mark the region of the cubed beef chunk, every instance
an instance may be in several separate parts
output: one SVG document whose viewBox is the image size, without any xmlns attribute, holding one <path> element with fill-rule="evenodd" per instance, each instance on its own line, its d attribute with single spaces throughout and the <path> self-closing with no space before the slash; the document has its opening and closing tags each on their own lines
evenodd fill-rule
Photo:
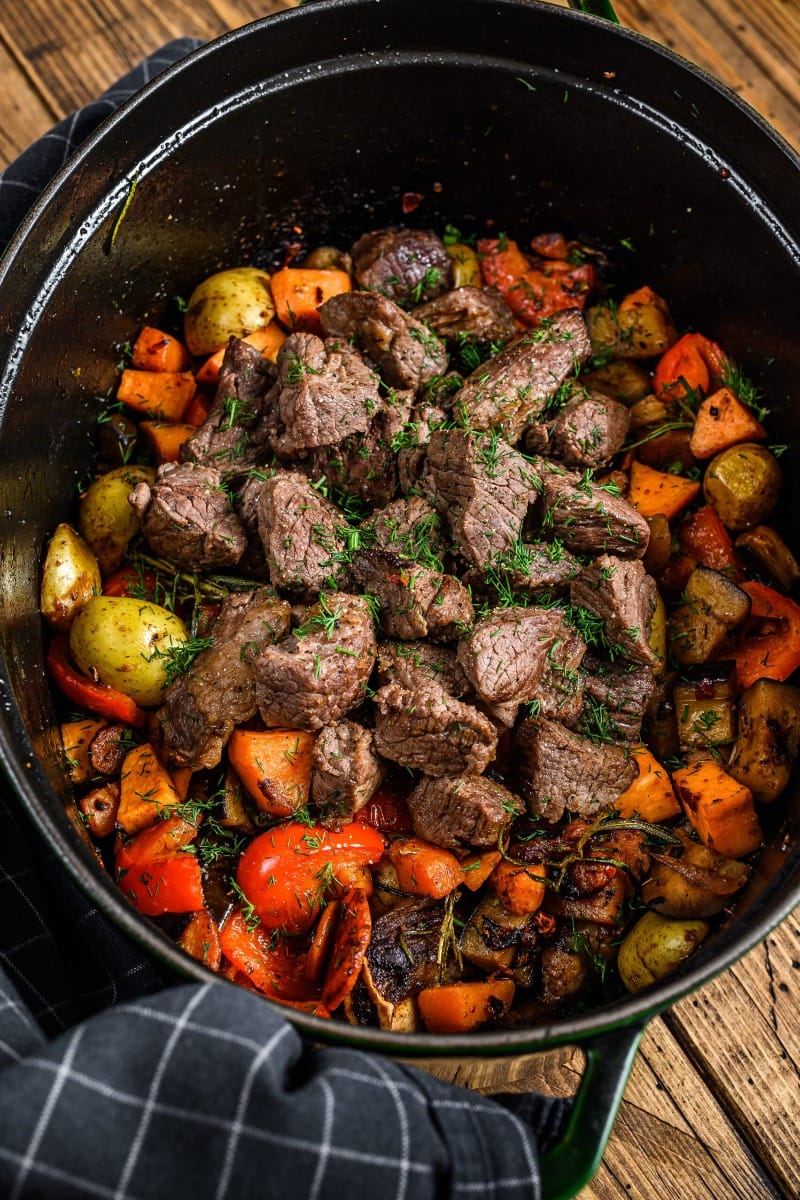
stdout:
<svg viewBox="0 0 800 1200">
<path fill-rule="evenodd" d="M 629 561 L 606 554 L 599 557 L 570 584 L 570 597 L 572 604 L 587 609 L 603 620 L 605 639 L 609 647 L 617 647 L 615 657 L 623 656 L 651 667 L 658 659 L 649 642 L 651 623 L 656 604 L 657 590 L 654 580 L 648 575 L 640 561 Z"/>
<path fill-rule="evenodd" d="M 212 645 L 200 653 L 189 670 L 168 687 L 159 717 L 168 765 L 189 766 L 195 769 L 215 767 L 220 761 L 222 750 L 235 726 L 251 718 L 256 712 L 253 678 L 249 660 L 261 647 L 286 638 L 290 627 L 289 604 L 263 589 L 233 595 L 226 599 L 211 630 Z"/>
<path fill-rule="evenodd" d="M 291 458 L 308 449 L 336 444 L 351 434 L 366 432 L 381 405 L 378 377 L 356 352 L 339 340 L 322 340 L 311 333 L 295 333 L 288 337 L 278 352 L 278 409 L 281 431 L 274 441 L 274 450 L 282 458 Z"/>
<path fill-rule="evenodd" d="M 318 493 L 305 476 L 295 472 L 281 471 L 262 484 L 258 502 L 258 530 L 263 545 L 271 583 L 275 587 L 304 592 L 319 592 L 322 588 L 334 586 L 340 573 L 345 544 L 342 534 L 346 524 L 344 513 Z"/>
<path fill-rule="evenodd" d="M 650 536 L 648 523 L 628 502 L 621 498 L 615 486 L 599 485 L 574 473 L 557 470 L 554 465 L 538 460 L 544 492 L 540 503 L 543 532 L 559 539 L 572 551 L 579 554 L 605 552 L 626 558 L 642 558 L 646 552 Z"/>
<path fill-rule="evenodd" d="M 517 791 L 522 795 L 531 813 L 551 822 L 558 821 L 566 811 L 583 816 L 590 816 L 613 803 L 632 782 L 636 774 L 635 761 L 623 747 L 593 740 L 570 731 L 557 721 L 524 719 L 518 727 L 514 739 L 514 755 Z"/>
<path fill-rule="evenodd" d="M 322 825 L 334 827 L 351 820 L 356 813 L 367 804 L 386 773 L 386 766 L 376 752 L 372 732 L 356 722 L 346 719 L 321 729 L 313 749 L 312 797 L 319 811 Z"/>
<path fill-rule="evenodd" d="M 458 658 L 466 674 L 483 700 L 491 703 L 524 702 L 533 697 L 542 679 L 552 650 L 567 632 L 562 614 L 554 609 L 514 607 L 500 608 L 477 622 L 471 633 L 458 643 Z"/>
<path fill-rule="evenodd" d="M 456 397 L 455 404 L 474 429 L 498 429 L 509 443 L 517 442 L 529 422 L 536 420 L 554 393 L 591 354 L 591 344 L 584 319 L 579 310 L 571 309 L 557 314 L 547 322 L 517 338 L 495 357 L 478 367 L 469 377 Z"/>
<path fill-rule="evenodd" d="M 304 623 L 282 642 L 264 648 L 252 661 L 257 705 L 265 726 L 314 731 L 339 720 L 363 700 L 376 655 L 375 633 L 368 603 L 364 598 L 343 593 L 322 593 L 319 602 L 308 610 Z"/>
<path fill-rule="evenodd" d="M 545 594 L 554 595 L 564 591 L 581 570 L 581 563 L 559 542 L 521 542 L 515 545 L 511 554 L 506 556 L 501 563 L 490 564 L 482 569 L 472 568 L 462 576 L 463 581 L 475 593 L 488 596 L 493 602 L 510 596 L 532 598 Z"/>
<path fill-rule="evenodd" d="M 181 461 L 197 463 L 217 469 L 225 480 L 233 478 L 264 462 L 269 455 L 277 421 L 277 392 L 274 387 L 277 376 L 276 367 L 257 350 L 242 339 L 231 338 L 223 358 L 214 402 L 206 419 L 196 432 L 180 448 Z"/>
<path fill-rule="evenodd" d="M 222 485 L 222 477 L 215 469 L 192 464 L 166 463 L 159 467 L 153 488 L 145 483 L 138 483 L 129 496 L 129 501 L 140 520 L 142 531 L 154 553 L 171 561 L 181 568 L 192 570 L 211 570 L 236 566 L 248 546 L 244 526 L 232 507 L 229 496 Z"/>
<path fill-rule="evenodd" d="M 415 833 L 419 836 L 448 849 L 461 850 L 471 847 L 495 847 L 502 831 L 513 817 L 525 810 L 522 801 L 506 788 L 483 775 L 464 775 L 423 778 L 409 795 L 408 804 Z"/>
<path fill-rule="evenodd" d="M 414 309 L 413 315 L 426 324 L 440 337 L 446 340 L 484 343 L 503 342 L 515 337 L 519 332 L 519 327 L 505 301 L 499 293 L 472 286 L 463 286 L 450 291 Z"/>
<path fill-rule="evenodd" d="M 531 711 L 535 710 L 538 716 L 557 720 L 568 726 L 576 725 L 582 712 L 585 678 L 581 669 L 586 651 L 586 641 L 564 620 L 549 651 L 543 673 L 531 699 Z"/>
<path fill-rule="evenodd" d="M 319 310 L 323 328 L 328 338 L 340 338 L 357 346 L 375 365 L 387 383 L 396 388 L 419 390 L 432 379 L 447 370 L 448 358 L 445 346 L 427 326 L 402 310 L 392 300 L 372 292 L 358 291 L 338 295 L 327 301 Z"/>
<path fill-rule="evenodd" d="M 622 661 L 611 663 L 587 654 L 583 664 L 586 671 L 583 713 L 580 726 L 588 732 L 600 732 L 617 739 L 632 743 L 640 741 L 642 722 L 655 689 L 654 675 L 650 667 Z"/>
<path fill-rule="evenodd" d="M 448 548 L 443 532 L 441 518 L 423 497 L 413 495 L 398 499 L 375 512 L 361 524 L 365 544 L 373 543 L 379 548 L 416 562 L 424 566 L 440 570 Z"/>
<path fill-rule="evenodd" d="M 404 640 L 434 635 L 445 638 L 458 635 L 456 630 L 473 622 L 473 609 L 469 593 L 455 577 L 424 567 L 383 550 L 374 548 L 357 551 L 352 557 L 349 568 L 350 576 L 359 590 L 374 596 L 379 604 L 381 625 L 388 637 Z"/>
<path fill-rule="evenodd" d="M 434 430 L 444 428 L 448 422 L 448 415 L 444 409 L 434 405 L 420 404 L 413 410 L 411 419 L 407 424 L 400 438 L 394 440 L 397 447 L 397 468 L 400 490 L 406 496 L 419 494 L 419 486 L 426 469 L 427 447 Z"/>
<path fill-rule="evenodd" d="M 402 228 L 398 230 L 385 229 L 368 232 L 355 243 L 351 251 L 355 278 L 361 288 L 379 293 L 399 304 L 418 304 L 436 297 L 452 286 L 452 264 L 441 238 L 433 231 Z"/>
<path fill-rule="evenodd" d="M 601 393 L 580 388 L 559 413 L 550 426 L 549 452 L 572 468 L 595 468 L 608 464 L 622 446 L 629 430 L 631 419 L 630 410 L 618 401 Z"/>
<path fill-rule="evenodd" d="M 495 755 L 498 735 L 491 721 L 474 707 L 448 694 L 442 686 L 431 681 L 420 681 L 411 689 L 394 681 L 379 689 L 374 698 L 376 718 L 375 738 L 378 751 L 382 756 L 407 767 L 435 776 L 466 773 L 481 774 Z"/>
<path fill-rule="evenodd" d="M 410 417 L 414 392 L 390 389 L 383 402 L 383 406 L 372 420 L 366 433 L 354 434 L 334 446 L 320 448 L 311 452 L 308 462 L 309 473 L 315 480 L 321 477 L 345 494 L 357 497 L 371 508 L 381 508 L 392 500 L 398 489 L 398 474 L 396 456 L 392 447 L 396 436 L 402 431 Z"/>
<path fill-rule="evenodd" d="M 434 431 L 429 442 L 424 476 L 420 484 L 434 506 L 444 519 L 461 554 L 482 569 L 498 557 L 509 553 L 520 541 L 523 522 L 539 485 L 538 475 L 532 465 L 495 434 L 473 433 L 455 429 Z"/>
<path fill-rule="evenodd" d="M 469 695 L 473 689 L 458 660 L 456 652 L 448 647 L 428 641 L 419 640 L 402 642 L 384 641 L 379 644 L 377 663 L 380 684 L 395 681 L 412 690 L 421 679 L 435 682 L 451 695 L 459 698 Z"/>
</svg>

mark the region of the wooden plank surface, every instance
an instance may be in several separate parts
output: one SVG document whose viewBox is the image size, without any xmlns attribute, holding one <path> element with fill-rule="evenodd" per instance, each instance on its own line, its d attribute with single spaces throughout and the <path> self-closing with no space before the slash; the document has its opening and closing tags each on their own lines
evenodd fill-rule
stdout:
<svg viewBox="0 0 800 1200">
<path fill-rule="evenodd" d="M 764 1200 L 800 1195 L 800 916 L 798 912 L 729 972 L 650 1025 L 633 1071 L 619 1119 L 597 1177 L 581 1194 L 583 1200 Z M 278 0 L 84 0 L 4 0 L 0 9 L 0 168 L 59 117 L 96 95 L 146 54 L 171 38 L 187 35 L 208 38 L 287 5 Z M 622 22 L 683 54 L 734 88 L 796 146 L 800 145 L 800 1 L 790 0 L 616 0 Z M 572 1049 L 549 1054 L 499 1063 L 437 1064 L 437 1075 L 487 1090 L 532 1088 L 563 1095 L 575 1090 L 583 1055 Z"/>
</svg>

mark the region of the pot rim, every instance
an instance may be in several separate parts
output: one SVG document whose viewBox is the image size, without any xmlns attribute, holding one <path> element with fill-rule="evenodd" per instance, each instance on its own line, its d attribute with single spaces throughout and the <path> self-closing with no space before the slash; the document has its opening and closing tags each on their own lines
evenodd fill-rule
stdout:
<svg viewBox="0 0 800 1200">
<path fill-rule="evenodd" d="M 728 968 L 769 934 L 800 901 L 800 863 L 785 864 L 748 909 L 690 958 L 688 966 L 644 994 L 627 997 L 585 1013 L 526 1030 L 477 1031 L 468 1035 L 404 1034 L 325 1020 L 279 1005 L 281 1013 L 303 1032 L 322 1041 L 347 1043 L 400 1056 L 515 1055 L 588 1039 L 610 1030 L 643 1023 Z M 41 797 L 46 794 L 59 803 L 38 758 L 14 700 L 4 655 L 2 665 L 0 676 L 0 761 L 20 801 L 54 855 L 102 912 L 129 937 L 179 973 L 200 982 L 228 982 L 188 956 L 128 904 L 124 897 L 98 869 L 65 814 L 61 830 Z M 42 192 L 12 238 L 0 263 L 0 287 L 44 214 L 81 165 L 93 156 L 130 112 L 176 82 L 197 63 L 263 31 L 319 15 L 327 10 L 345 22 L 348 10 L 374 4 L 376 0 L 329 0 L 309 8 L 285 10 L 231 31 L 193 51 L 159 75 L 101 123 L 68 160 Z M 602 22 L 614 38 L 635 43 L 657 58 L 665 59 L 720 94 L 746 117 L 750 124 L 800 171 L 800 157 L 781 135 L 732 90 L 699 67 L 635 31 Z M 535 0 L 491 0 L 496 10 L 525 8 L 533 18 L 597 27 L 598 18 Z M 403 0 L 381 0 L 386 11 Z M 438 1 L 455 9 L 454 0 Z"/>
</svg>

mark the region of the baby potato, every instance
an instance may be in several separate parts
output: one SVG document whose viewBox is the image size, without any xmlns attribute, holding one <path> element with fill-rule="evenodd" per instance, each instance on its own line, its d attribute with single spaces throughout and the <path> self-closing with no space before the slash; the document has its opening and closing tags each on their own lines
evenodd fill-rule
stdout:
<svg viewBox="0 0 800 1200">
<path fill-rule="evenodd" d="M 741 443 L 724 450 L 711 461 L 704 476 L 703 491 L 706 501 L 714 508 L 723 524 L 730 530 L 737 532 L 759 525 L 773 509 L 778 501 L 782 479 L 781 469 L 775 456 L 765 447 L 757 443 Z"/>
<path fill-rule="evenodd" d="M 65 632 L 69 629 L 76 615 L 94 595 L 101 591 L 101 573 L 96 557 L 75 530 L 69 524 L 61 523 L 56 529 L 50 541 L 44 563 L 40 594 L 40 606 L 43 617 L 57 630 Z"/>
<path fill-rule="evenodd" d="M 628 992 L 637 992 L 663 978 L 674 970 L 693 952 L 706 936 L 710 928 L 707 922 L 698 919 L 688 920 L 671 920 L 655 912 L 647 912 L 630 930 L 620 948 L 617 963 L 620 976 Z"/>
<path fill-rule="evenodd" d="M 242 337 L 268 324 L 275 314 L 270 288 L 268 273 L 256 267 L 236 267 L 217 273 L 203 280 L 192 292 L 184 318 L 184 339 L 189 350 L 194 355 L 210 355 L 226 345 L 231 336 Z"/>
<path fill-rule="evenodd" d="M 138 466 L 122 466 L 114 469 L 99 477 L 82 497 L 78 523 L 80 532 L 95 556 L 104 577 L 116 570 L 121 564 L 131 537 L 139 530 L 138 518 L 128 502 L 128 495 L 139 482 L 146 482 L 152 485 L 155 479 L 154 469 Z"/>
<path fill-rule="evenodd" d="M 480 287 L 481 283 L 481 277 L 479 261 L 476 251 L 471 247 L 463 243 L 451 243 L 446 249 L 452 263 L 453 281 L 453 288 L 466 286 Z"/>
<path fill-rule="evenodd" d="M 171 648 L 180 646 L 188 640 L 189 634 L 183 622 L 171 612 L 156 604 L 127 597 L 96 596 L 88 602 L 73 622 L 70 632 L 70 649 L 75 662 L 81 670 L 124 693 L 141 706 L 152 707 L 162 702 L 167 685 L 167 655 Z"/>
</svg>

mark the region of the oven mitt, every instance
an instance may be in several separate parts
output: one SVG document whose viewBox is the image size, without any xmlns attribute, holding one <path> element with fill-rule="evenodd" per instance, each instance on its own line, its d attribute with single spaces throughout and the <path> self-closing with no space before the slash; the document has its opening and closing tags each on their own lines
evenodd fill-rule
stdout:
<svg viewBox="0 0 800 1200">
<path fill-rule="evenodd" d="M 387 1197 L 440 1200 L 484 1193 L 507 1200 L 540 1197 L 539 1153 L 558 1140 L 569 1103 L 531 1094 L 510 1094 L 488 1099 L 376 1054 L 306 1043 L 275 1006 L 222 980 L 188 985 L 129 940 L 93 906 L 35 831 L 7 785 L 0 797 L 0 1195 L 22 1198 L 149 1200 L 274 1197 L 284 1200 L 333 1200 Z M 0 177 L 0 247 L 5 245 L 50 178 L 100 122 L 152 77 L 201 43 L 186 37 L 163 47 L 91 104 L 67 118 L 20 156 Z"/>
</svg>

